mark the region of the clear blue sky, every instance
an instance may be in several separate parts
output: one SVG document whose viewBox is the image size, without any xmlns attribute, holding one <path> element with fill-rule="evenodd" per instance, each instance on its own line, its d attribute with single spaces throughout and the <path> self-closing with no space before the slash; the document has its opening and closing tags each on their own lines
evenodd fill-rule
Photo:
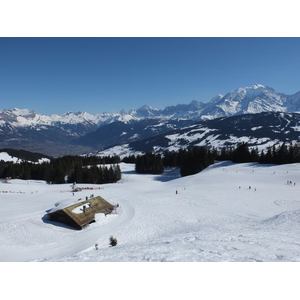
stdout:
<svg viewBox="0 0 300 300">
<path fill-rule="evenodd" d="M 223 94 L 240 87 L 250 86 L 257 83 L 269 86 L 282 93 L 293 94 L 300 91 L 300 38 L 207 38 L 203 37 L 187 38 L 86 38 L 10 38 L 2 37 L 0 41 L 0 94 L 1 108 L 32 108 L 38 113 L 46 114 L 85 111 L 90 113 L 115 112 L 123 109 L 138 108 L 145 104 L 158 108 L 185 103 L 189 103 L 193 100 L 208 102 L 216 95 Z"/>
</svg>

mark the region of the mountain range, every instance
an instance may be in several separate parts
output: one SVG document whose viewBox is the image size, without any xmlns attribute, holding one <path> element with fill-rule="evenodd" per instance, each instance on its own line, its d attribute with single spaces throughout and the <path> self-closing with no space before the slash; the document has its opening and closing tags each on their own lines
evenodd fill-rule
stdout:
<svg viewBox="0 0 300 300">
<path fill-rule="evenodd" d="M 147 152 L 151 152 L 163 154 L 165 150 L 172 151 L 177 151 L 181 148 L 185 148 L 195 146 L 203 146 L 210 149 L 220 149 L 224 147 L 233 147 L 242 142 L 247 143 L 250 148 L 256 148 L 260 151 L 279 144 L 286 143 L 286 145 L 298 143 L 300 136 L 300 113 L 270 112 L 261 112 L 263 113 L 238 115 L 229 117 L 218 118 L 211 120 L 202 121 L 198 123 L 149 138 L 119 145 L 114 146 L 99 152 L 99 155 L 118 155 L 122 157 L 134 154 L 137 155 Z"/>
<path fill-rule="evenodd" d="M 41 115 L 30 109 L 0 109 L 0 148 L 12 148 L 44 153 L 53 156 L 59 156 L 67 154 L 81 154 L 89 152 L 102 151 L 110 147 L 122 145 L 133 151 L 138 151 L 142 148 L 153 152 L 153 147 L 160 148 L 168 147 L 176 149 L 194 144 L 206 146 L 217 146 L 236 143 L 248 136 L 254 137 L 253 143 L 262 146 L 267 144 L 258 142 L 261 139 L 269 139 L 271 143 L 275 141 L 297 140 L 297 130 L 300 108 L 300 92 L 289 96 L 278 92 L 271 88 L 260 84 L 256 84 L 250 87 L 239 88 L 224 95 L 218 95 L 206 103 L 194 100 L 189 104 L 180 104 L 159 109 L 145 105 L 138 109 L 132 109 L 127 112 L 123 110 L 117 113 L 108 113 L 92 114 L 85 112 L 68 112 L 62 115 Z M 170 134 L 177 135 L 177 146 L 166 143 Z M 197 133 L 203 139 L 191 139 L 191 132 Z M 274 135 L 267 128 L 277 128 L 278 134 Z M 292 137 L 287 134 L 293 132 Z M 162 146 L 159 141 L 164 141 Z M 144 145 L 152 145 L 150 148 Z M 214 143 L 211 142 L 214 136 Z"/>
</svg>

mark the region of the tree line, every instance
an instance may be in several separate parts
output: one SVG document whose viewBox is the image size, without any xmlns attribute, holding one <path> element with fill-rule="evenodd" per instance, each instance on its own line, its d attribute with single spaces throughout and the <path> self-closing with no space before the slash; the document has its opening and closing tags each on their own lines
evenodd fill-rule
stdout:
<svg viewBox="0 0 300 300">
<path fill-rule="evenodd" d="M 88 156 L 89 157 L 68 155 L 58 158 L 51 158 L 48 162 L 38 163 L 40 164 L 24 161 L 17 163 L 0 161 L 0 177 L 3 178 L 9 177 L 14 179 L 16 178 L 28 180 L 30 179 L 35 180 L 45 180 L 45 181 L 58 184 L 68 182 L 103 184 L 101 183 L 111 183 L 116 182 L 121 179 L 121 171 L 119 166 L 120 158 L 117 156 L 110 157 Z"/>
<path fill-rule="evenodd" d="M 300 148 L 298 144 L 292 144 L 287 145 L 283 143 L 280 145 L 271 147 L 266 150 L 259 151 L 257 147 L 250 150 L 248 144 L 243 142 L 234 147 L 224 147 L 218 151 L 215 149 L 208 149 L 204 147 L 196 147 L 174 151 L 165 151 L 164 155 L 158 154 L 154 154 L 149 152 L 143 155 L 123 157 L 122 161 L 126 163 L 134 163 L 136 172 L 143 174 L 162 174 L 165 167 L 175 167 L 180 168 L 181 176 L 193 175 L 213 164 L 215 160 L 221 161 L 230 160 L 237 163 L 254 162 L 258 162 L 262 164 L 278 164 L 295 163 L 300 162 Z M 68 155 L 58 158 L 51 158 L 48 162 L 44 162 L 39 164 L 30 162 L 25 160 L 20 163 L 6 162 L 0 160 L 0 177 L 3 178 L 9 177 L 23 179 L 43 180 L 57 184 L 66 182 L 89 183 L 111 183 L 116 182 L 121 179 L 121 171 L 118 163 L 122 162 L 119 156 L 108 156 L 104 157 L 94 156 L 74 156 Z"/>
<path fill-rule="evenodd" d="M 236 163 L 257 162 L 261 164 L 278 164 L 295 163 L 300 162 L 300 148 L 298 144 L 292 144 L 287 145 L 283 143 L 280 145 L 270 147 L 266 150 L 259 152 L 258 147 L 250 149 L 247 143 L 243 142 L 234 147 L 224 147 L 218 151 L 215 149 L 207 149 L 204 147 L 196 147 L 185 149 L 181 149 L 178 151 L 165 151 L 164 155 L 148 153 L 136 157 L 132 155 L 123 159 L 124 162 L 135 163 L 135 169 L 138 173 L 161 174 L 163 173 L 165 167 L 179 167 L 181 176 L 193 175 L 203 170 L 216 161 L 220 161 L 229 160 Z"/>
<path fill-rule="evenodd" d="M 162 174 L 164 171 L 163 161 L 161 155 L 148 152 L 149 153 L 147 153 L 143 155 L 138 155 L 135 162 L 135 169 L 137 173 L 144 174 Z"/>
<path fill-rule="evenodd" d="M 239 144 L 236 148 L 228 147 L 223 148 L 219 154 L 216 159 L 219 160 L 230 160 L 237 163 L 253 162 L 257 162 L 261 164 L 279 164 L 296 163 L 300 162 L 300 148 L 298 143 L 286 145 L 286 142 L 279 145 L 270 147 L 266 150 L 259 151 L 257 147 L 250 150 L 247 143 L 244 142 Z"/>
<path fill-rule="evenodd" d="M 176 167 L 180 168 L 180 173 L 182 177 L 195 174 L 201 171 L 206 168 L 210 165 L 213 164 L 216 158 L 216 150 L 210 150 L 204 147 L 192 147 L 194 148 L 181 149 L 177 152 L 173 152 L 166 151 L 164 157 L 164 163 L 163 161 L 165 167 Z"/>
<path fill-rule="evenodd" d="M 140 155 L 134 158 L 133 156 L 123 159 L 123 161 L 135 163 L 135 169 L 137 173 L 160 174 L 164 173 L 164 167 L 176 167 L 180 168 L 181 176 L 185 176 L 195 174 L 201 171 L 210 165 L 214 163 L 215 157 L 215 152 L 207 149 L 203 147 L 196 147 L 189 149 L 181 149 L 177 152 L 173 151 L 172 152 L 168 151 L 165 152 L 163 157 L 159 154 L 147 153 L 143 155 Z"/>
</svg>

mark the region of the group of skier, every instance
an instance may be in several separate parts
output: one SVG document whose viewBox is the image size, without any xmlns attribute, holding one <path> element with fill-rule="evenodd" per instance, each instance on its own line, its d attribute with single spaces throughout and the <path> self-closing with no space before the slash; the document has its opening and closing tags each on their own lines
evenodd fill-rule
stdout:
<svg viewBox="0 0 300 300">
<path fill-rule="evenodd" d="M 291 181 L 287 181 L 287 185 L 294 185 L 295 187 L 296 183 L 294 181 L 294 183 Z"/>
</svg>

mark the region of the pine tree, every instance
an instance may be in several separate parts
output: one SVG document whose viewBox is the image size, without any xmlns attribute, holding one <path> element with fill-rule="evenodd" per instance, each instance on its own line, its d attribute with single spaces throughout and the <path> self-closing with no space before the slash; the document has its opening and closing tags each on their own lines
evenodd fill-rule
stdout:
<svg viewBox="0 0 300 300">
<path fill-rule="evenodd" d="M 249 162 L 250 158 L 250 156 L 248 148 L 248 144 L 243 142 L 243 143 L 238 145 L 238 146 L 233 152 L 232 157 L 232 161 L 235 162 L 240 163 Z"/>
<path fill-rule="evenodd" d="M 253 148 L 250 153 L 249 160 L 251 162 L 257 162 L 259 159 L 258 148 L 255 149 Z"/>
<path fill-rule="evenodd" d="M 110 244 L 112 247 L 117 245 L 117 239 L 112 236 L 110 236 Z"/>
<path fill-rule="evenodd" d="M 162 160 L 160 153 L 156 155 L 148 152 L 149 153 L 147 153 L 143 155 L 139 155 L 136 160 L 135 169 L 136 173 L 147 174 L 161 174 L 164 172 L 164 168 Z"/>
</svg>

